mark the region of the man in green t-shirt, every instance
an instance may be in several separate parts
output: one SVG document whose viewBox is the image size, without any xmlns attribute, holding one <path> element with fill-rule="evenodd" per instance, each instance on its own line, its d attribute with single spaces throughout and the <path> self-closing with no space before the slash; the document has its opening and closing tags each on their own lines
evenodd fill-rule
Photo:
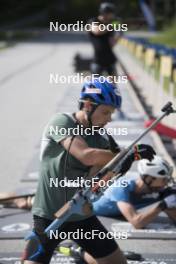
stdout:
<svg viewBox="0 0 176 264">
<path fill-rule="evenodd" d="M 106 80 L 102 83 L 99 78 L 84 84 L 81 94 L 79 106 L 79 111 L 71 115 L 67 114 L 56 114 L 47 125 L 43 133 L 40 157 L 40 177 L 34 203 L 32 208 L 34 223 L 34 231 L 38 236 L 41 242 L 41 251 L 35 252 L 35 240 L 29 240 L 23 256 L 24 263 L 49 263 L 55 248 L 63 239 L 71 239 L 78 243 L 84 250 L 90 254 L 89 263 L 93 263 L 104 264 L 108 263 L 115 264 L 125 264 L 126 260 L 114 239 L 91 211 L 87 216 L 73 215 L 59 228 L 58 237 L 46 237 L 43 232 L 46 228 L 53 221 L 55 213 L 69 200 L 70 200 L 77 190 L 73 184 L 75 180 L 81 180 L 91 176 L 99 169 L 109 162 L 120 150 L 119 148 L 111 138 L 102 136 L 101 131 L 107 123 L 111 121 L 111 115 L 115 109 L 120 109 L 121 103 L 121 97 L 117 87 L 116 87 Z M 151 146 L 145 145 L 137 145 L 126 158 L 121 167 L 121 173 L 125 173 L 130 167 L 134 160 L 145 158 L 151 160 L 155 153 Z M 80 231 L 81 236 L 75 238 L 74 233 Z M 68 237 L 61 237 L 61 234 L 71 235 Z M 103 239 L 98 234 L 104 234 Z M 90 259 L 92 255 L 94 259 Z"/>
</svg>

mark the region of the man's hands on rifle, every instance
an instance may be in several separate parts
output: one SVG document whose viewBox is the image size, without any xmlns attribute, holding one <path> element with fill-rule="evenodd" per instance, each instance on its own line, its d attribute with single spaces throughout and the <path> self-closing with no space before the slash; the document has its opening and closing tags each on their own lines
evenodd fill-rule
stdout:
<svg viewBox="0 0 176 264">
<path fill-rule="evenodd" d="M 150 161 L 155 157 L 153 156 L 157 154 L 156 153 L 153 148 L 149 145 L 143 144 L 137 144 L 139 145 L 135 145 L 133 149 L 129 152 L 123 160 L 121 166 L 120 172 L 121 174 L 125 174 L 130 168 L 132 164 L 135 160 L 146 159 L 150 160 Z"/>
<path fill-rule="evenodd" d="M 163 199 L 172 194 L 175 194 L 176 196 L 176 185 L 175 185 L 168 187 L 163 189 L 163 190 L 159 192 L 160 198 L 161 199 Z"/>
<path fill-rule="evenodd" d="M 160 202 L 159 206 L 162 210 L 169 209 L 176 209 L 176 194 L 172 194 L 166 197 Z"/>
<path fill-rule="evenodd" d="M 169 186 L 169 187 L 163 189 L 160 193 L 160 200 L 159 205 L 158 205 L 160 209 L 166 213 L 176 226 L 176 187 L 174 183 L 173 186 Z"/>
</svg>

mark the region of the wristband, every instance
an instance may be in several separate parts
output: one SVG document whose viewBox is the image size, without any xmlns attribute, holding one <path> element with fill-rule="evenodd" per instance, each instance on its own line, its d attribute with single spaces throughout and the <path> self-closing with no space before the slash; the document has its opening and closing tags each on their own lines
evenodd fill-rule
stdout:
<svg viewBox="0 0 176 264">
<path fill-rule="evenodd" d="M 115 148 L 111 148 L 111 152 L 115 153 L 113 154 L 118 154 L 121 150 L 118 146 Z"/>
<path fill-rule="evenodd" d="M 165 202 L 165 200 L 164 202 L 163 200 L 159 202 L 158 206 L 163 212 L 167 207 L 167 206 Z"/>
<path fill-rule="evenodd" d="M 120 152 L 121 150 L 119 146 L 116 142 L 112 136 L 107 134 L 108 140 L 109 138 L 109 143 L 111 152 L 115 153 L 116 154 Z"/>
</svg>

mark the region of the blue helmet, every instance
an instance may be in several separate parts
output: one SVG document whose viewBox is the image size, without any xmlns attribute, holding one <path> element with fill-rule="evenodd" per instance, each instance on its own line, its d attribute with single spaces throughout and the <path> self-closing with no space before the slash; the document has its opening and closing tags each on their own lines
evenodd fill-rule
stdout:
<svg viewBox="0 0 176 264">
<path fill-rule="evenodd" d="M 101 104 L 108 105 L 112 106 L 118 109 L 120 109 L 122 102 L 122 98 L 120 94 L 119 89 L 111 83 L 106 80 L 108 79 L 104 79 L 104 80 L 100 82 L 100 78 L 93 79 L 93 80 L 85 82 L 82 89 L 80 97 L 80 102 L 85 100 L 85 99 L 89 98 L 93 100 L 94 104 L 99 105 Z"/>
</svg>

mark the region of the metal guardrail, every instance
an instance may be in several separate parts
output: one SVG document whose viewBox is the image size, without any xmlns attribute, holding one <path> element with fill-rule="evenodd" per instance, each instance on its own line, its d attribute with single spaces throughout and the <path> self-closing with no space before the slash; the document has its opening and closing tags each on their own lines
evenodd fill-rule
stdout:
<svg viewBox="0 0 176 264">
<path fill-rule="evenodd" d="M 143 71 L 143 83 L 144 84 L 141 88 L 140 86 L 141 92 L 148 102 L 152 107 L 154 115 L 158 116 L 157 115 L 162 105 L 167 101 L 172 101 L 176 106 L 176 49 L 169 49 L 161 45 L 156 45 L 150 44 L 141 39 L 127 38 L 122 38 L 119 42 L 134 58 L 141 67 Z M 174 116 L 168 118 L 165 122 L 165 124 L 173 128 L 176 126 L 176 117 Z"/>
</svg>

